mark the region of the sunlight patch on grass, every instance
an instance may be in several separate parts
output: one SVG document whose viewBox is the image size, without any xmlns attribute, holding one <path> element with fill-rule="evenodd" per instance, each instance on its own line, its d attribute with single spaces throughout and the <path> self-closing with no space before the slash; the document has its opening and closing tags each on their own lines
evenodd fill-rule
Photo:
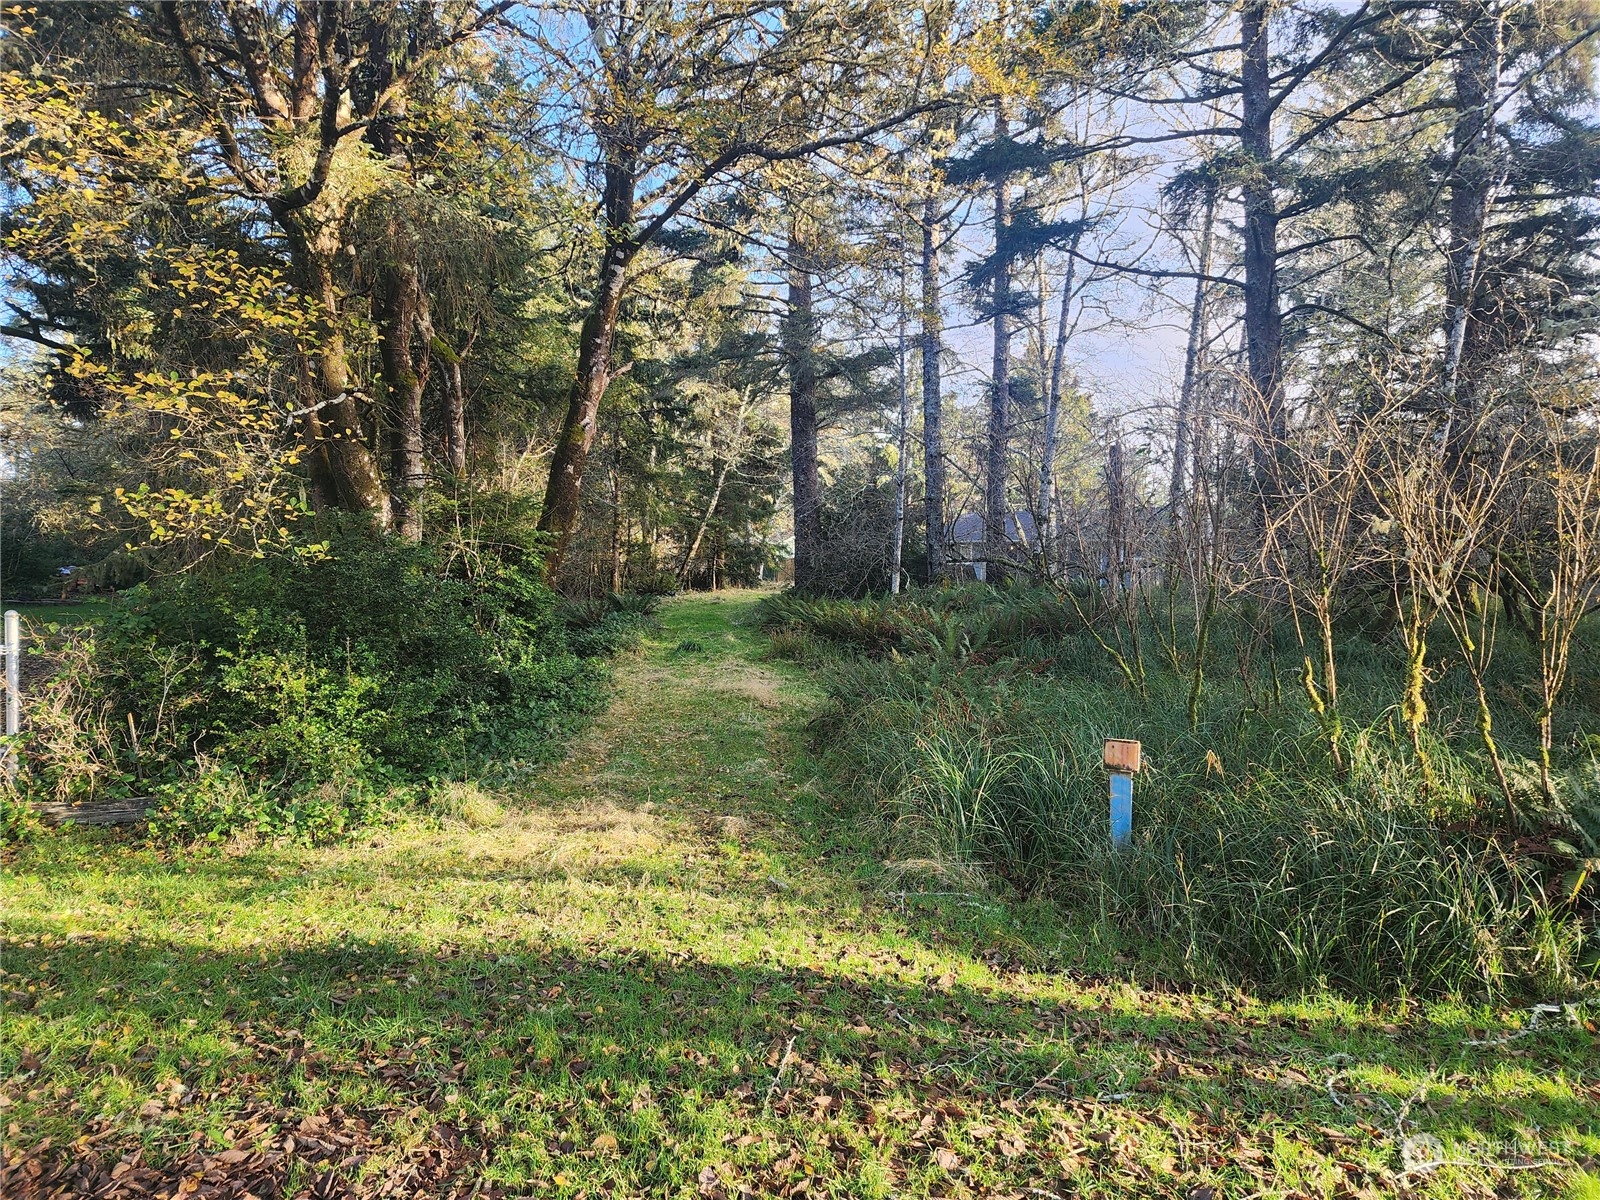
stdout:
<svg viewBox="0 0 1600 1200">
<path fill-rule="evenodd" d="M 1077 939 L 1071 915 L 885 869 L 856 818 L 799 749 L 800 692 L 756 659 L 742 598 L 674 601 L 641 658 L 622 664 L 617 701 L 582 748 L 500 803 L 499 821 L 399 825 L 335 847 L 164 857 L 114 836 L 81 830 L 23 851 L 7 871 L 7 1018 L 0 1053 L 9 1153 L 121 1155 L 136 1150 L 173 1180 L 231 1153 L 259 1194 L 289 1194 L 335 1168 L 357 1193 L 374 1192 L 391 1173 L 434 1171 L 432 1189 L 495 1183 L 511 1195 L 705 1195 L 714 1190 L 862 1197 L 1005 1196 L 1030 1187 L 1062 1196 L 1260 1195 L 1444 1197 L 1559 1194 L 1572 1170 L 1501 1171 L 1491 1165 L 1536 1153 L 1570 1164 L 1597 1153 L 1593 1033 L 1561 1024 L 1500 1048 L 1464 1044 L 1487 1029 L 1516 1029 L 1519 1017 L 1460 1006 L 1370 1005 L 1316 995 L 1278 1002 L 1173 989 Z M 1392 1113 L 1425 1086 L 1406 1118 L 1468 1165 L 1404 1178 Z M 687 636 L 730 648 L 681 665 L 667 656 Z"/>
</svg>

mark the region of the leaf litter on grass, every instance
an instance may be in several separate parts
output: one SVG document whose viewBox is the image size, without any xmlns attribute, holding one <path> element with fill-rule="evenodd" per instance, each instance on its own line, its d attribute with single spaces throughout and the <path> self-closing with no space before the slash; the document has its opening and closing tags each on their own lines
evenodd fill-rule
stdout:
<svg viewBox="0 0 1600 1200">
<path fill-rule="evenodd" d="M 749 603 L 687 600 L 666 607 L 662 634 L 622 671 L 612 711 L 524 796 L 504 796 L 498 824 L 390 830 L 368 843 L 168 861 L 116 837 L 77 832 L 19 853 L 10 873 L 6 1027 L 1 1051 L 6 1196 L 494 1196 L 1315 1197 L 1559 1195 L 1577 1168 L 1597 1169 L 1600 1093 L 1592 1028 L 1564 1023 L 1497 1045 L 1486 1014 L 1439 1006 L 1370 1010 L 1328 997 L 1271 1003 L 1163 986 L 1115 963 L 1094 974 L 1051 970 L 1071 945 L 1071 923 L 993 900 L 903 896 L 799 748 L 804 683 L 756 660 L 753 639 L 732 621 Z M 718 657 L 670 654 L 688 636 L 717 648 Z"/>
</svg>

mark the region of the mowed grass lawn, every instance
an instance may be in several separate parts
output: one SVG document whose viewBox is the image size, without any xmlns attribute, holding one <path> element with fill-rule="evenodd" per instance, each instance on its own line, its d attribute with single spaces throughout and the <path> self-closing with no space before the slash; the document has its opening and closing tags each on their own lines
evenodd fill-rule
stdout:
<svg viewBox="0 0 1600 1200">
<path fill-rule="evenodd" d="M 1077 937 L 1070 914 L 965 895 L 906 894 L 907 877 L 884 867 L 870 821 L 833 794 L 802 752 L 810 695 L 800 675 L 761 663 L 750 594 L 673 601 L 642 652 L 620 663 L 616 703 L 567 759 L 503 793 L 504 814 L 475 808 L 476 821 L 393 827 L 330 849 L 265 847 L 159 854 L 126 837 L 84 830 L 53 834 L 11 856 L 5 876 L 4 1195 L 1078 1197 L 1600 1196 L 1600 1055 L 1592 1025 L 1549 1013 L 1525 1036 L 1478 1046 L 1524 1028 L 1527 1013 L 1444 1005 L 1362 1006 L 1322 996 L 1274 1002 L 1166 987 Z"/>
</svg>

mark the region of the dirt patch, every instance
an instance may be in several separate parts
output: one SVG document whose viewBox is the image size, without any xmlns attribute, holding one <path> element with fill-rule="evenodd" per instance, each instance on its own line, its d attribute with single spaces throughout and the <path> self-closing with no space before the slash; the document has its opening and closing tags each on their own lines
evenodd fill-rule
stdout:
<svg viewBox="0 0 1600 1200">
<path fill-rule="evenodd" d="M 780 710 L 783 706 L 781 682 L 766 672 L 754 669 L 727 671 L 716 678 L 713 685 L 719 691 L 735 693 L 753 701 L 761 708 L 769 710 Z"/>
<path fill-rule="evenodd" d="M 669 842 L 658 815 L 648 809 L 624 807 L 606 798 L 579 807 L 561 810 L 534 809 L 518 815 L 494 832 L 494 841 L 475 856 L 508 865 L 519 863 L 546 870 L 580 875 L 658 859 Z"/>
</svg>

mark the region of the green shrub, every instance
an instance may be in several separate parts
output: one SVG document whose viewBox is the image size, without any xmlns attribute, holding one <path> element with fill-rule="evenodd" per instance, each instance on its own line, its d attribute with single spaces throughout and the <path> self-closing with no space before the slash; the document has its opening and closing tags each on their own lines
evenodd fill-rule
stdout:
<svg viewBox="0 0 1600 1200">
<path fill-rule="evenodd" d="M 596 597 L 565 598 L 559 602 L 556 612 L 556 617 L 567 630 L 580 631 L 599 625 L 613 610 L 604 598 Z"/>
<path fill-rule="evenodd" d="M 308 778 L 293 786 L 270 788 L 229 764 L 203 763 L 182 778 L 156 786 L 146 820 L 151 837 L 186 843 L 224 840 L 242 835 L 309 843 L 332 840 L 354 828 L 370 823 L 394 799 L 360 770 L 342 769 L 320 779 Z"/>
<path fill-rule="evenodd" d="M 383 795 L 408 780 L 459 774 L 470 763 L 491 755 L 532 763 L 555 755 L 567 735 L 605 702 L 610 675 L 603 660 L 638 636 L 637 606 L 604 606 L 592 624 L 574 621 L 539 575 L 537 555 L 510 542 L 453 555 L 347 528 L 331 531 L 329 556 L 315 560 L 269 559 L 154 580 L 122 597 L 96 629 L 74 632 L 59 646 L 63 670 L 42 690 L 22 790 L 72 801 L 108 794 L 154 795 L 150 829 L 160 837 L 216 839 L 240 831 L 310 840 L 332 837 L 370 818 Z"/>
<path fill-rule="evenodd" d="M 944 629 L 939 612 L 923 604 L 889 599 L 856 601 L 825 597 L 809 598 L 794 592 L 784 592 L 761 602 L 760 622 L 769 632 L 802 629 L 844 650 L 873 659 L 937 646 Z"/>
<path fill-rule="evenodd" d="M 64 580 L 59 572 L 62 567 L 83 562 L 84 548 L 63 535 L 45 530 L 22 505 L 10 502 L 0 512 L 0 580 L 4 581 L 4 600 L 9 601 L 51 596 L 58 593 Z"/>
<path fill-rule="evenodd" d="M 20 791 L 4 779 L 0 777 L 0 847 L 10 846 L 32 840 L 40 831 L 41 825 L 34 807 Z"/>
</svg>

